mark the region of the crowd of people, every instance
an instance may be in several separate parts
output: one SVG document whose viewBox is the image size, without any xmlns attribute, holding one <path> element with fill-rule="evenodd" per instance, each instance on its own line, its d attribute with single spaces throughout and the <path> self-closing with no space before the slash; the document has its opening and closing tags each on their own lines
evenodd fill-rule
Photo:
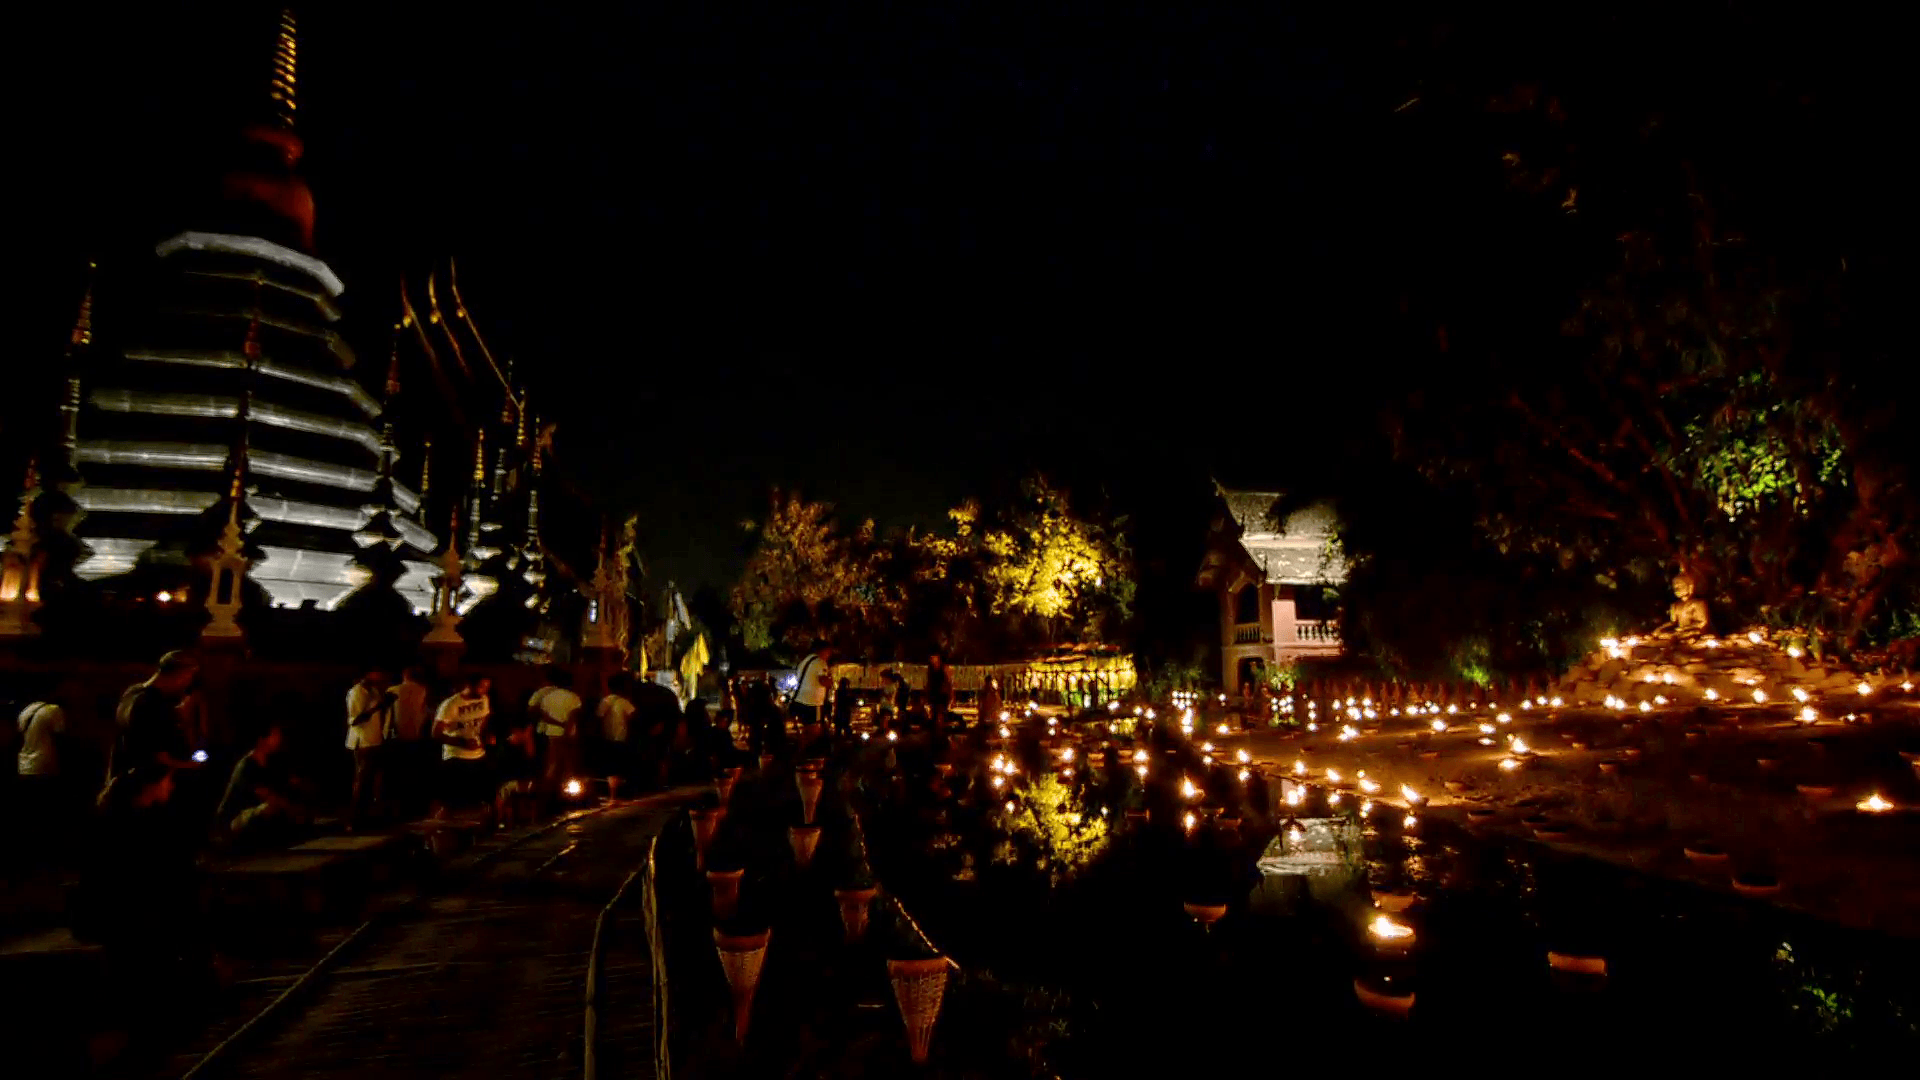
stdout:
<svg viewBox="0 0 1920 1080">
<path fill-rule="evenodd" d="M 612 674 L 602 687 L 580 688 L 568 668 L 549 667 L 539 688 L 518 701 L 500 701 L 487 673 L 469 672 L 441 691 L 421 668 L 367 667 L 348 688 L 330 724 L 309 700 L 285 688 L 263 708 L 228 717 L 225 738 L 215 738 L 200 688 L 201 664 L 191 652 L 172 652 L 118 697 L 110 748 L 102 761 L 73 725 L 51 682 L 13 681 L 7 734 L 15 769 L 5 801 L 38 850 L 17 850 L 8 872 L 45 860 L 79 872 L 69 905 L 73 931 L 166 983 L 207 975 L 216 965 L 201 890 L 207 855 L 241 855 L 287 848 L 330 828 L 362 832 L 414 820 L 460 817 L 479 827 L 519 825 L 589 793 L 602 780 L 615 801 L 666 786 L 708 783 L 721 769 L 760 757 L 820 754 L 833 741 L 853 738 L 856 718 L 867 713 L 876 732 L 940 731 L 951 722 L 953 684 L 936 656 L 922 690 L 890 671 L 877 701 L 833 675 L 834 652 L 823 646 L 811 651 L 785 687 L 766 676 L 723 678 L 714 712 L 698 697 L 684 704 L 674 689 L 624 672 Z M 979 701 L 987 715 L 998 714 L 998 689 L 990 684 Z"/>
<path fill-rule="evenodd" d="M 336 735 L 293 713 L 286 698 L 259 718 L 237 718 L 239 739 L 216 747 L 199 690 L 200 664 L 190 652 L 167 653 L 147 678 L 125 689 L 118 701 L 111 749 L 103 769 L 83 766 L 63 705 L 45 693 L 19 703 L 14 725 L 15 811 L 36 821 L 48 849 L 83 855 L 88 872 L 76 899 L 76 920 L 107 934 L 128 923 L 114 909 L 129 880 L 176 881 L 209 852 L 244 853 L 288 847 L 332 824 L 352 833 L 412 820 L 459 816 L 501 826 L 527 822 L 603 782 L 614 800 L 674 784 L 707 783 L 720 769 L 765 755 L 789 756 L 796 740 L 850 739 L 857 714 L 869 707 L 876 731 L 942 731 L 955 697 L 944 663 L 934 657 L 923 690 L 891 671 L 877 702 L 832 675 L 834 652 L 822 645 L 802 660 L 787 691 L 766 677 L 723 679 L 715 713 L 698 697 L 683 705 L 675 690 L 621 671 L 583 697 L 569 668 L 551 667 L 540 687 L 520 702 L 499 703 L 488 675 L 470 671 L 440 695 L 423 669 L 368 667 L 346 691 Z M 312 750 L 317 743 L 346 749 L 331 761 Z M 84 840 L 70 831 L 85 822 L 94 834 Z M 998 698 L 990 685 L 981 701 Z"/>
</svg>

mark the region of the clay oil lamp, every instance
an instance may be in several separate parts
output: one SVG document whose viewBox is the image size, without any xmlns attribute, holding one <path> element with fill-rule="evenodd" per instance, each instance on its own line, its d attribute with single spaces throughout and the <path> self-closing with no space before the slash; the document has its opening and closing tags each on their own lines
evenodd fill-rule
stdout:
<svg viewBox="0 0 1920 1080">
<path fill-rule="evenodd" d="M 1415 939 L 1415 930 L 1383 913 L 1375 916 L 1367 926 L 1368 935 L 1377 950 L 1384 953 L 1400 953 L 1411 949 Z"/>
<path fill-rule="evenodd" d="M 1728 854 L 1722 849 L 1714 845 L 1706 843 L 1696 843 L 1683 847 L 1683 855 L 1695 865 L 1716 867 L 1725 866 L 1729 858 Z"/>
<path fill-rule="evenodd" d="M 1778 895 L 1781 890 L 1781 884 L 1776 876 L 1769 873 L 1755 871 L 1733 875 L 1731 882 L 1732 887 L 1737 894 L 1757 898 L 1766 898 Z"/>
<path fill-rule="evenodd" d="M 1555 951 L 1549 951 L 1547 957 L 1550 968 L 1554 971 L 1574 975 L 1604 977 L 1607 973 L 1605 957 Z"/>
<path fill-rule="evenodd" d="M 1187 901 L 1182 903 L 1186 914 L 1205 929 L 1210 930 L 1212 925 L 1224 917 L 1228 910 L 1226 905 L 1191 901 Z"/>
<path fill-rule="evenodd" d="M 1390 915 L 1404 912 L 1416 902 L 1417 894 L 1407 890 L 1378 890 L 1373 893 L 1373 904 L 1380 911 Z"/>
<path fill-rule="evenodd" d="M 1364 977 L 1355 979 L 1353 984 L 1356 997 L 1366 1007 L 1378 1013 L 1394 1017 L 1405 1017 L 1414 1005 L 1416 996 L 1412 990 L 1395 984 L 1391 976 L 1382 976 L 1375 978 Z"/>
</svg>

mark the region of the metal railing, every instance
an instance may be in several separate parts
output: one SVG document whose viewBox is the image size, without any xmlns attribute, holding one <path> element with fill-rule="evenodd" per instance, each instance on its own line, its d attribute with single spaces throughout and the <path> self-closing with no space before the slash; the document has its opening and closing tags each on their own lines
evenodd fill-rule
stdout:
<svg viewBox="0 0 1920 1080">
<path fill-rule="evenodd" d="M 1235 625 L 1233 632 L 1233 643 L 1238 645 L 1262 643 L 1268 639 L 1263 635 L 1260 624 L 1256 623 Z"/>
<path fill-rule="evenodd" d="M 657 833 L 649 842 L 644 877 L 642 904 L 644 924 L 649 950 L 653 981 L 654 1063 L 657 1080 L 670 1080 L 671 1066 L 668 1041 L 669 1023 L 668 984 L 666 965 L 666 950 L 660 924 L 656 880 L 655 857 L 658 839 Z"/>
</svg>

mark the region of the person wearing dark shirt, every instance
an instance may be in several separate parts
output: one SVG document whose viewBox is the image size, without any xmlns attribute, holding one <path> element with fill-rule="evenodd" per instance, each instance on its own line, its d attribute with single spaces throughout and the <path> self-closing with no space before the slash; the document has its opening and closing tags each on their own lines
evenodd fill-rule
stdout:
<svg viewBox="0 0 1920 1080">
<path fill-rule="evenodd" d="M 931 723 L 930 729 L 935 736 L 940 735 L 953 704 L 954 694 L 950 673 L 943 655 L 936 653 L 930 656 L 926 681 L 926 695 Z"/>
<path fill-rule="evenodd" d="M 215 816 L 216 834 L 233 839 L 237 847 L 258 848 L 285 845 L 308 820 L 310 816 L 295 794 L 293 782 L 285 773 L 280 758 L 284 735 L 276 722 L 260 734 L 252 751 L 237 762 Z"/>
<path fill-rule="evenodd" d="M 638 770 L 656 785 L 664 785 L 667 776 L 674 735 L 682 717 L 680 703 L 673 691 L 651 680 L 639 680 L 633 686 L 632 700 L 635 710 L 630 722 L 630 734 L 638 743 L 644 758 Z"/>
<path fill-rule="evenodd" d="M 839 680 L 834 699 L 833 726 L 835 734 L 844 738 L 850 738 L 852 734 L 852 725 L 855 708 L 855 696 L 850 684 L 850 678 L 844 677 Z"/>
<path fill-rule="evenodd" d="M 156 762 L 125 771 L 109 781 L 99 796 L 91 841 L 84 846 L 80 878 L 72 896 L 72 929 L 78 939 L 103 944 L 114 975 L 101 981 L 88 1006 L 129 1018 L 134 1046 L 155 1050 L 180 1020 L 178 1010 L 204 988 L 211 973 L 210 939 L 199 911 L 200 878 L 193 841 L 177 824 L 178 813 L 172 805 L 178 771 Z"/>
<path fill-rule="evenodd" d="M 125 690 L 116 711 L 118 731 L 109 766 L 109 778 L 118 777 L 143 766 L 157 764 L 172 770 L 197 770 L 203 763 L 194 759 L 177 709 L 199 675 L 198 663 L 189 653 L 174 651 L 162 657 L 153 676 Z"/>
<path fill-rule="evenodd" d="M 495 748 L 494 761 L 499 779 L 495 809 L 496 820 L 504 826 L 532 821 L 540 800 L 537 781 L 540 771 L 539 756 L 534 723 L 529 719 L 521 722 Z"/>
</svg>

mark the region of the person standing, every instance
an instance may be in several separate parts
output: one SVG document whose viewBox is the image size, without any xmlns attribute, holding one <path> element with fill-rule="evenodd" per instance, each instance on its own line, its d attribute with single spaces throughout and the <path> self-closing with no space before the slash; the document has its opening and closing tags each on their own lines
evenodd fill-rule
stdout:
<svg viewBox="0 0 1920 1080">
<path fill-rule="evenodd" d="M 177 650 L 162 656 L 152 677 L 125 690 L 116 709 L 117 732 L 109 763 L 109 781 L 142 766 L 158 765 L 174 772 L 194 772 L 202 767 L 203 762 L 195 760 L 182 724 L 179 705 L 191 691 L 199 673 L 199 664 L 191 654 Z M 159 800 L 165 806 L 173 796 L 169 786 L 166 799 Z"/>
<path fill-rule="evenodd" d="M 982 692 L 978 714 L 978 721 L 982 724 L 998 724 L 1002 710 L 1002 697 L 997 676 L 989 675 Z"/>
<path fill-rule="evenodd" d="M 437 748 L 430 738 L 429 693 L 425 673 L 417 664 L 404 669 L 402 680 L 394 690 L 394 701 L 384 735 L 388 772 L 392 778 L 388 800 L 408 816 L 419 814 L 429 797 L 429 780 Z"/>
<path fill-rule="evenodd" d="M 631 719 L 637 708 L 628 696 L 633 681 L 631 675 L 621 672 L 610 677 L 607 691 L 597 706 L 596 713 L 600 729 L 599 735 L 602 747 L 601 757 L 608 781 L 610 799 L 618 799 L 622 779 L 633 775 L 631 744 Z"/>
<path fill-rule="evenodd" d="M 397 695 L 388 688 L 388 675 L 380 669 L 368 669 L 348 693 L 346 701 L 347 727 L 345 746 L 353 756 L 353 777 L 347 828 L 352 831 L 363 826 L 380 800 L 384 768 L 383 743 Z"/>
<path fill-rule="evenodd" d="M 572 674 L 566 669 L 554 664 L 547 669 L 545 686 L 535 692 L 528 702 L 529 714 L 537 725 L 536 732 L 544 746 L 544 780 L 550 797 L 557 796 L 565 782 L 579 774 L 579 715 L 584 704 L 572 688 Z"/>
<path fill-rule="evenodd" d="M 447 810 L 482 804 L 492 806 L 496 786 L 487 768 L 486 755 L 487 727 L 491 713 L 489 697 L 490 679 L 480 673 L 470 673 L 464 680 L 460 691 L 444 700 L 437 710 L 432 730 L 434 739 L 442 746 L 442 776 L 439 804 L 433 816 L 443 816 Z"/>
<path fill-rule="evenodd" d="M 17 781 L 13 806 L 17 819 L 36 823 L 33 828 L 21 831 L 20 838 L 30 862 L 53 856 L 65 847 L 74 817 L 71 801 L 72 780 L 62 774 L 59 743 L 68 735 L 66 715 L 61 706 L 42 695 L 22 708 L 15 721 L 20 743 L 16 755 Z"/>
<path fill-rule="evenodd" d="M 844 677 L 839 680 L 834 697 L 833 726 L 835 734 L 843 738 L 851 738 L 856 699 L 848 677 Z"/>
<path fill-rule="evenodd" d="M 806 727 L 820 722 L 822 707 L 825 703 L 832 685 L 830 671 L 834 651 L 829 647 L 821 645 L 801 661 L 796 673 L 796 683 L 789 717 L 800 726 L 804 735 Z"/>
<path fill-rule="evenodd" d="M 181 812 L 173 805 L 176 778 L 187 770 L 168 767 L 157 756 L 116 773 L 100 794 L 92 839 L 81 847 L 84 863 L 71 901 L 75 937 L 104 945 L 111 975 L 98 981 L 101 994 L 87 1005 L 129 1019 L 134 1044 L 154 1052 L 181 1019 L 181 1006 L 193 1000 L 200 981 L 210 974 L 209 936 L 199 908 L 200 878 L 196 863 L 196 835 L 180 827 Z"/>
<path fill-rule="evenodd" d="M 930 721 L 930 733 L 937 738 L 942 734 L 954 697 L 951 675 L 943 655 L 937 652 L 930 655 L 926 681 L 926 696 Z"/>
</svg>

